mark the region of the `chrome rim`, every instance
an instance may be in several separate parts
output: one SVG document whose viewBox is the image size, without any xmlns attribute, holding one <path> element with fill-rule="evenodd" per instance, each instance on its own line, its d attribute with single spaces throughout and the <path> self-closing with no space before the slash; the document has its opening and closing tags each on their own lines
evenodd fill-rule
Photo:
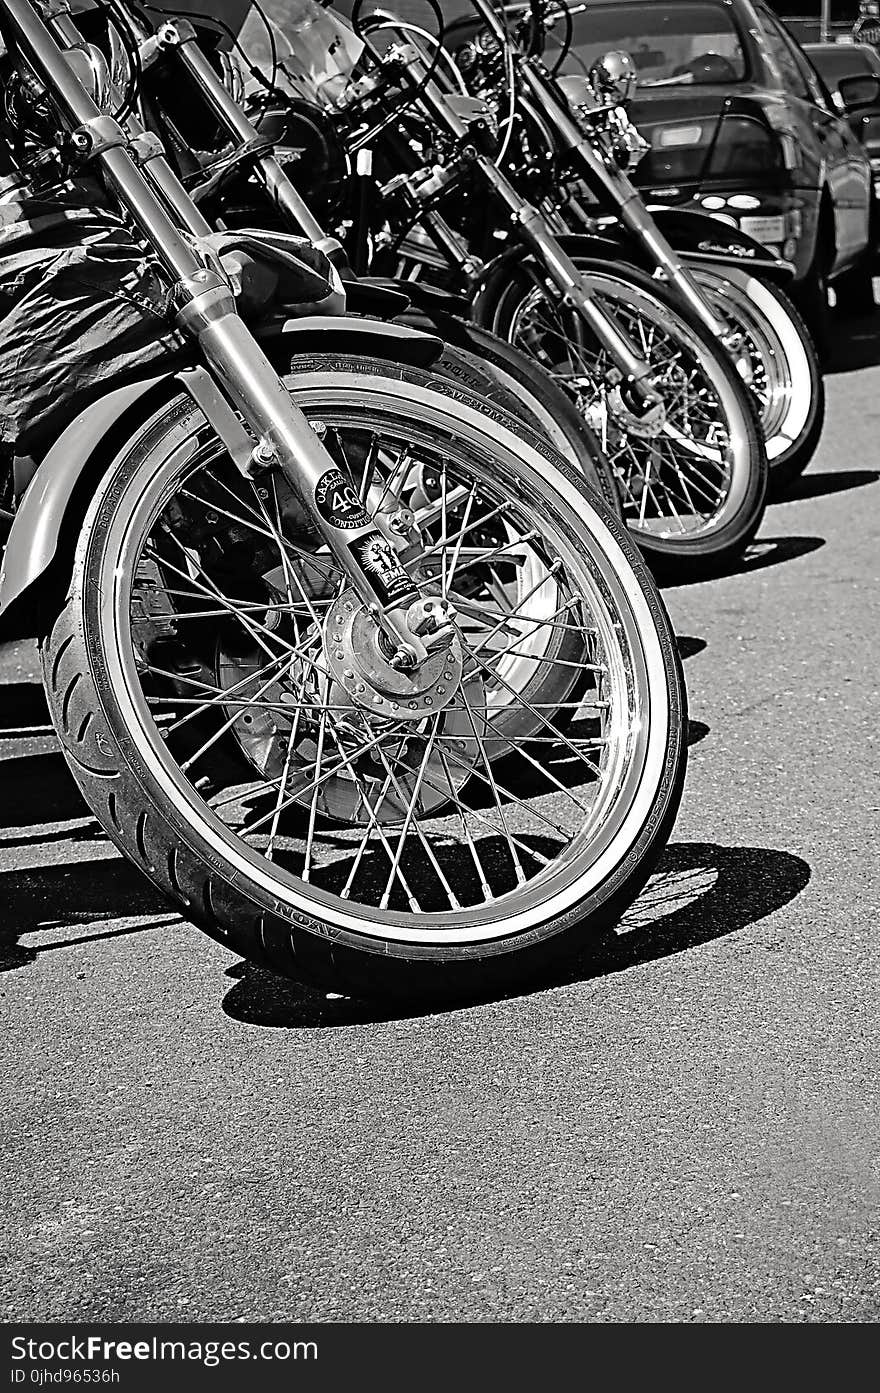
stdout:
<svg viewBox="0 0 880 1393">
<path fill-rule="evenodd" d="M 694 273 L 717 314 L 728 322 L 741 341 L 750 369 L 750 388 L 757 405 L 770 464 L 796 445 L 808 423 L 812 401 L 812 377 L 808 353 L 797 327 L 775 296 L 758 281 L 750 277 L 744 283 L 737 277 L 700 268 Z"/>
<path fill-rule="evenodd" d="M 377 940 L 436 946 L 487 942 L 532 927 L 579 900 L 612 869 L 633 826 L 642 826 L 665 757 L 669 711 L 651 682 L 666 682 L 656 630 L 645 639 L 646 604 L 621 582 L 603 549 L 582 544 L 583 519 L 559 507 L 554 491 L 537 486 L 534 497 L 513 496 L 509 483 L 516 460 L 477 429 L 438 430 L 438 410 L 410 399 L 404 426 L 399 406 L 356 410 L 350 389 L 332 402 L 327 387 L 298 403 L 328 426 L 325 438 L 366 495 L 371 482 L 412 502 L 425 537 L 424 554 L 407 564 L 423 593 L 446 593 L 459 613 L 454 651 L 430 687 L 432 706 L 376 713 L 370 690 L 353 699 L 337 678 L 335 639 L 345 614 L 367 625 L 365 613 L 307 527 L 283 480 L 270 474 L 257 485 L 245 481 L 194 428 L 170 453 L 160 445 L 128 484 L 102 555 L 102 596 L 115 642 L 105 651 L 114 690 L 151 773 L 222 858 L 282 905 Z"/>
<path fill-rule="evenodd" d="M 619 409 L 619 392 L 607 382 L 611 361 L 586 333 L 580 319 L 536 286 L 520 302 L 513 317 L 509 338 L 516 346 L 535 357 L 572 391 L 584 416 L 595 431 L 615 473 L 627 527 L 645 539 L 677 541 L 702 538 L 721 529 L 740 508 L 746 489 L 745 473 L 735 465 L 749 445 L 742 426 L 735 426 L 728 386 L 714 375 L 701 341 L 667 307 L 634 285 L 590 272 L 590 284 L 650 364 L 666 405 L 665 421 L 659 428 L 642 434 L 631 428 L 626 414 Z"/>
</svg>

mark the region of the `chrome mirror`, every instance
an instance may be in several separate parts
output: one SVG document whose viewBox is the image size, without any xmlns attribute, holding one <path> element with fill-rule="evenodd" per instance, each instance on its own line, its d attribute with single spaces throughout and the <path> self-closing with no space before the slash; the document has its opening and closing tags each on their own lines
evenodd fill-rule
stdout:
<svg viewBox="0 0 880 1393">
<path fill-rule="evenodd" d="M 106 110 L 110 103 L 112 89 L 110 67 L 103 53 L 96 46 L 89 44 L 79 48 L 72 48 L 64 51 L 64 57 L 77 79 L 101 109 Z"/>
<path fill-rule="evenodd" d="M 638 80 L 635 64 L 629 53 L 621 50 L 613 50 L 606 53 L 593 64 L 589 71 L 589 81 L 596 96 L 603 104 L 611 103 L 622 106 L 631 101 L 635 94 Z"/>
</svg>

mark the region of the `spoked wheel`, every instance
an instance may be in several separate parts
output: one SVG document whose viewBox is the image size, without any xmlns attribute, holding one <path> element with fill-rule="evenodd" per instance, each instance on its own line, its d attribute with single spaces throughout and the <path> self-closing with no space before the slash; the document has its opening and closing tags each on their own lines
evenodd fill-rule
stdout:
<svg viewBox="0 0 880 1393">
<path fill-rule="evenodd" d="M 650 364 L 666 407 L 662 421 L 643 426 L 622 385 L 616 385 L 612 365 L 578 315 L 523 275 L 511 279 L 497 297 L 490 327 L 539 360 L 572 391 L 585 418 L 595 432 L 615 472 L 626 524 L 651 562 L 691 575 L 723 566 L 740 553 L 755 534 L 764 512 L 767 482 L 767 463 L 754 407 L 730 360 L 706 333 L 683 318 L 668 293 L 636 269 L 575 259 L 581 271 Z"/>
<path fill-rule="evenodd" d="M 499 401 L 512 414 L 527 422 L 582 474 L 586 482 L 619 517 L 622 513 L 615 476 L 594 434 L 568 394 L 540 364 L 482 326 L 444 315 L 437 331 L 450 343 L 458 345 L 457 359 L 472 357 L 484 372 L 493 374 L 497 387 L 489 387 L 488 396 L 497 395 L 499 387 L 505 394 Z M 440 366 L 445 365 L 452 351 L 448 345 Z M 439 367 L 436 363 L 431 370 L 436 373 Z"/>
<path fill-rule="evenodd" d="M 684 775 L 684 701 L 680 669 L 662 603 L 624 531 L 563 462 L 555 465 L 511 424 L 481 415 L 479 399 L 449 402 L 432 392 L 426 373 L 310 355 L 288 384 L 381 527 L 383 511 L 412 510 L 420 538 L 402 557 L 422 595 L 448 601 L 456 615 L 451 642 L 413 671 L 395 669 L 373 614 L 358 600 L 279 473 L 244 480 L 187 398 L 176 399 L 141 430 L 110 466 L 85 520 L 67 605 L 42 650 L 49 702 L 75 777 L 109 833 L 188 917 L 239 952 L 284 973 L 354 994 L 454 997 L 537 982 L 555 960 L 580 948 L 595 928 L 613 921 L 642 887 L 669 835 Z"/>
<path fill-rule="evenodd" d="M 804 321 L 788 297 L 780 289 L 744 271 L 697 265 L 691 269 L 717 314 L 727 321 L 739 341 L 742 357 L 739 368 L 755 398 L 769 464 L 769 487 L 772 494 L 780 494 L 806 468 L 818 445 L 824 420 L 825 399 L 824 384 L 816 348 Z"/>
</svg>

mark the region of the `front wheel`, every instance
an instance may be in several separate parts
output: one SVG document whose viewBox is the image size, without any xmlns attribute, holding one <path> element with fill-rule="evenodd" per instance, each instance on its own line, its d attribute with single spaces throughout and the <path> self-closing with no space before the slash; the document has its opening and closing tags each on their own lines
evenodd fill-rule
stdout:
<svg viewBox="0 0 880 1393">
<path fill-rule="evenodd" d="M 579 315 L 561 303 L 529 264 L 505 272 L 505 282 L 483 297 L 479 311 L 490 328 L 539 360 L 569 391 L 597 437 L 615 473 L 626 524 L 653 567 L 688 579 L 723 568 L 741 554 L 760 526 L 766 500 L 767 460 L 754 407 L 748 392 L 722 347 L 680 313 L 675 299 L 647 275 L 623 263 L 608 264 L 575 257 L 578 269 L 651 368 L 651 379 L 663 398 L 665 412 L 657 425 L 644 424 L 608 356 Z"/>
<path fill-rule="evenodd" d="M 743 359 L 738 365 L 755 399 L 768 458 L 770 493 L 778 496 L 803 472 L 816 451 L 824 423 L 825 393 L 818 352 L 806 324 L 790 300 L 779 288 L 743 270 L 700 265 L 690 268 L 717 315 L 731 326 Z"/>
<path fill-rule="evenodd" d="M 405 562 L 422 594 L 446 597 L 457 615 L 452 645 L 411 673 L 391 668 L 375 626 L 279 473 L 243 479 L 187 396 L 174 399 L 143 426 L 110 464 L 83 520 L 67 604 L 42 646 L 42 662 L 51 712 L 77 783 L 112 838 L 184 914 L 236 952 L 283 973 L 349 994 L 444 999 L 534 985 L 621 913 L 643 887 L 670 833 L 683 783 L 685 707 L 680 666 L 663 604 L 624 531 L 568 466 L 466 392 L 437 396 L 425 372 L 317 354 L 294 362 L 288 387 L 375 516 L 388 504 L 412 510 L 423 540 Z"/>
<path fill-rule="evenodd" d="M 545 437 L 564 458 L 573 465 L 597 494 L 619 517 L 623 514 L 613 471 L 594 434 L 568 394 L 539 363 L 519 351 L 511 344 L 480 325 L 445 315 L 441 330 L 448 344 L 457 344 L 460 353 L 466 351 L 477 359 L 486 371 L 490 372 L 515 405 L 508 409 L 528 422 Z M 450 354 L 448 347 L 444 359 Z"/>
</svg>

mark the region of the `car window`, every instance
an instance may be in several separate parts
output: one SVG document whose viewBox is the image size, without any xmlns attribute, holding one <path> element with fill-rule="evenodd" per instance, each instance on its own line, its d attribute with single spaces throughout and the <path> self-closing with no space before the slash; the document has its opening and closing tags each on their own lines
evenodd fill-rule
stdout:
<svg viewBox="0 0 880 1393">
<path fill-rule="evenodd" d="M 813 66 L 828 83 L 836 82 L 839 78 L 853 75 L 870 74 L 876 71 L 864 49 L 854 46 L 841 45 L 832 50 L 807 48 L 805 52 Z"/>
<path fill-rule="evenodd" d="M 757 6 L 756 10 L 763 33 L 773 59 L 787 88 L 805 100 L 828 106 L 828 96 L 823 83 L 798 46 L 780 23 L 764 6 Z"/>
<path fill-rule="evenodd" d="M 728 83 L 741 82 L 747 77 L 747 65 L 741 37 L 730 9 L 712 0 L 679 0 L 661 5 L 654 0 L 615 0 L 614 4 L 593 3 L 572 10 L 572 34 L 563 71 L 587 70 L 608 49 L 624 49 L 632 55 L 642 86 L 675 86 L 719 82 Z M 559 52 L 561 30 L 557 25 L 548 38 L 547 57 L 551 62 Z"/>
</svg>

